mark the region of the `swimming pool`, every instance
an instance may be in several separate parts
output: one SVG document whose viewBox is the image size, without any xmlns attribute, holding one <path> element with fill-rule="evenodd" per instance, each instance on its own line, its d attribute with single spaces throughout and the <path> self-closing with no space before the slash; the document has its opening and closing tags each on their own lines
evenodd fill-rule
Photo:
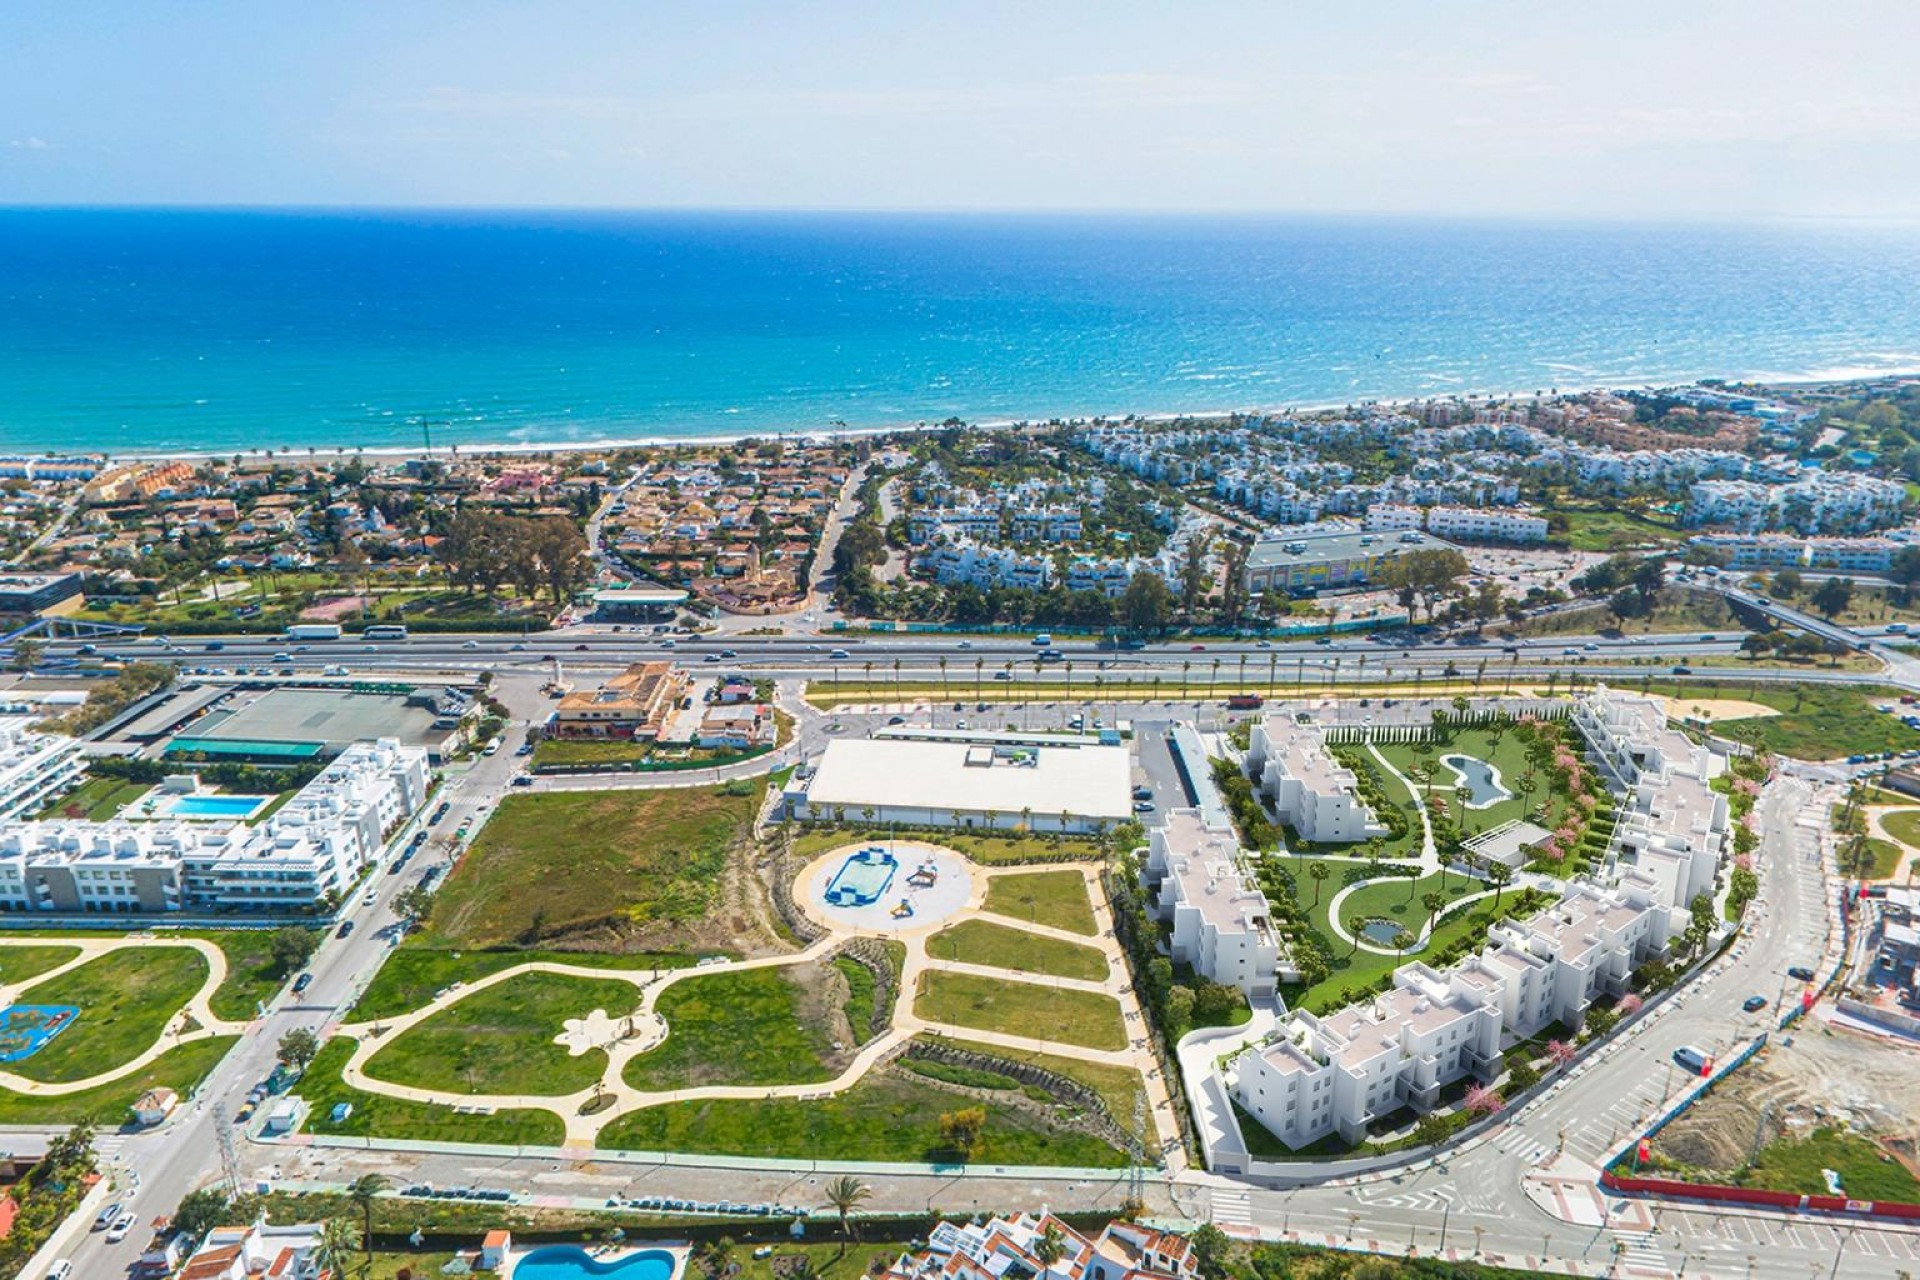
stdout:
<svg viewBox="0 0 1920 1280">
<path fill-rule="evenodd" d="M 1470 789 L 1472 797 L 1463 807 L 1471 809 L 1484 809 L 1511 798 L 1514 794 L 1503 785 L 1499 771 L 1489 763 L 1476 757 L 1457 753 L 1440 757 L 1440 763 L 1448 767 L 1456 776 L 1456 786 L 1464 786 Z"/>
<path fill-rule="evenodd" d="M 592 1277 L 616 1277 L 620 1280 L 670 1280 L 675 1269 L 673 1254 L 662 1250 L 646 1250 L 615 1261 L 604 1262 L 594 1258 L 580 1247 L 569 1245 L 553 1245 L 538 1248 L 519 1259 L 511 1273 L 513 1280 L 585 1280 Z"/>
<path fill-rule="evenodd" d="M 250 817 L 267 803 L 272 797 L 260 795 L 223 795 L 188 794 L 178 796 L 158 811 L 166 816 L 191 820 L 243 820 Z"/>
<path fill-rule="evenodd" d="M 878 847 L 870 847 L 849 855 L 824 891 L 825 902 L 837 906 L 868 906 L 878 901 L 886 891 L 898 869 L 898 861 L 892 854 Z"/>
</svg>

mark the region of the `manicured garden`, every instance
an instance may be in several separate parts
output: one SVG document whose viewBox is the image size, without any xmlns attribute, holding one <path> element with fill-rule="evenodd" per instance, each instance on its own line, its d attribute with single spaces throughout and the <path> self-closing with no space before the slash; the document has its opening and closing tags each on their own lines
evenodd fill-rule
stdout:
<svg viewBox="0 0 1920 1280">
<path fill-rule="evenodd" d="M 357 1136 L 482 1144 L 560 1146 L 565 1140 L 565 1124 L 558 1115 L 542 1109 L 510 1109 L 484 1115 L 357 1090 L 344 1083 L 341 1072 L 359 1042 L 339 1035 L 328 1042 L 301 1076 L 297 1091 L 311 1109 L 304 1131 L 321 1135 Z M 333 1109 L 340 1103 L 350 1104 L 351 1112 L 342 1122 L 332 1120 Z"/>
<path fill-rule="evenodd" d="M 109 1126 L 126 1120 L 132 1104 L 150 1088 L 169 1087 L 182 1097 L 188 1096 L 238 1041 L 238 1036 L 208 1037 L 174 1047 L 143 1068 L 120 1079 L 76 1093 L 54 1096 L 33 1096 L 0 1089 L 0 1124 L 66 1124 L 93 1116 Z"/>
<path fill-rule="evenodd" d="M 585 929 L 617 930 L 660 922 L 687 923 L 704 917 L 717 899 L 730 854 L 749 840 L 763 785 L 758 781 L 714 787 L 561 792 L 506 797 L 438 895 L 427 940 L 455 947 L 534 946 Z"/>
<path fill-rule="evenodd" d="M 1085 879 L 1079 871 L 1063 870 L 990 877 L 982 907 L 984 911 L 1087 936 L 1095 934 L 1097 926 Z"/>
<path fill-rule="evenodd" d="M 25 1078 L 51 1083 L 79 1080 L 120 1067 L 150 1049 L 208 977 L 208 961 L 197 951 L 183 947 L 140 947 L 118 950 L 28 988 L 18 997 L 24 1003 L 74 1006 L 81 1011 L 74 1021 L 32 1056 L 10 1064 L 8 1069 Z"/>
<path fill-rule="evenodd" d="M 1032 982 L 1008 981 L 929 969 L 921 974 L 914 1012 L 927 1021 L 1103 1050 L 1120 1050 L 1128 1044 L 1119 1002 L 1108 996 Z"/>
<path fill-rule="evenodd" d="M 684 978 L 662 992 L 655 1006 L 669 1027 L 665 1042 L 629 1062 L 624 1073 L 627 1083 L 642 1090 L 660 1091 L 705 1085 L 770 1085 L 815 1082 L 830 1079 L 837 1073 L 826 1060 L 831 1051 L 825 1019 L 807 1016 L 801 1005 L 807 993 L 799 986 L 811 976 L 793 972 L 793 966 L 776 966 Z"/>
<path fill-rule="evenodd" d="M 74 818 L 97 822 L 109 819 L 152 787 L 151 782 L 135 782 L 107 776 L 90 776 L 78 786 L 50 802 L 34 817 L 40 820 Z"/>
<path fill-rule="evenodd" d="M 956 1154 L 941 1138 L 939 1116 L 963 1108 L 984 1107 L 987 1116 L 973 1164 L 1043 1165 L 1105 1168 L 1123 1165 L 1125 1156 L 1102 1141 L 1071 1130 L 1025 1108 L 961 1094 L 932 1084 L 885 1073 L 867 1076 L 848 1090 L 824 1098 L 706 1099 L 661 1105 L 620 1116 L 600 1132 L 597 1145 L 604 1149 L 680 1151 L 768 1158 L 956 1163 Z"/>
<path fill-rule="evenodd" d="M 1564 821 L 1571 807 L 1566 795 L 1555 789 L 1550 773 L 1529 758 L 1529 741 L 1510 724 L 1453 730 L 1442 741 L 1378 744 L 1379 754 L 1426 795 L 1445 799 L 1463 840 L 1513 820 L 1528 819 L 1552 831 Z M 1472 757 L 1492 766 L 1510 797 L 1486 805 L 1491 796 L 1476 796 L 1463 804 L 1456 788 L 1455 771 L 1443 758 L 1454 755 Z M 1389 778 L 1388 786 L 1404 792 L 1405 788 Z"/>
<path fill-rule="evenodd" d="M 613 1019 L 623 1018 L 639 1004 L 639 988 L 619 979 L 590 979 L 538 972 L 517 975 L 468 995 L 400 1034 L 372 1056 L 365 1069 L 370 1077 L 397 1084 L 456 1093 L 559 1096 L 575 1093 L 593 1086 L 606 1068 L 606 1054 L 596 1049 L 575 1057 L 555 1041 L 565 1022 L 602 1008 Z"/>
<path fill-rule="evenodd" d="M 955 925 L 927 939 L 926 954 L 935 959 L 1058 977 L 1102 982 L 1108 975 L 1106 956 L 1096 947 L 1080 945 L 973 918 Z"/>
</svg>

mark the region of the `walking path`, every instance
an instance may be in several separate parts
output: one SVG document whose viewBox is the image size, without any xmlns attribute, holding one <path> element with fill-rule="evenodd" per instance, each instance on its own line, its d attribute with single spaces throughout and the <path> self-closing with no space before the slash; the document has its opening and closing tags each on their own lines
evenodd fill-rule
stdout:
<svg viewBox="0 0 1920 1280">
<path fill-rule="evenodd" d="M 1430 815 L 1419 791 L 1412 782 L 1393 765 L 1379 750 L 1376 744 L 1369 740 L 1367 750 L 1385 771 L 1405 787 L 1414 800 L 1422 827 L 1422 846 L 1420 860 L 1423 874 L 1437 872 L 1440 868 L 1437 845 L 1433 832 Z"/>
<path fill-rule="evenodd" d="M 79 1080 L 53 1083 L 38 1081 L 7 1071 L 0 1071 L 0 1088 L 28 1095 L 54 1097 L 81 1093 L 138 1072 L 175 1047 L 202 1039 L 243 1033 L 248 1023 L 224 1021 L 213 1014 L 209 1000 L 228 975 L 227 957 L 220 947 L 203 939 L 179 937 L 61 939 L 38 936 L 27 938 L 0 938 L 0 947 L 43 946 L 72 946 L 80 951 L 74 958 L 31 978 L 19 988 L 0 988 L 0 999 L 9 1004 L 45 983 L 104 956 L 137 948 L 179 948 L 197 951 L 208 961 L 208 975 L 199 989 L 169 1021 L 154 1043 L 129 1061 Z M 82 1008 L 79 1017 L 84 1020 L 88 1012 Z"/>
<path fill-rule="evenodd" d="M 795 901 L 828 932 L 795 953 L 653 973 L 533 960 L 464 983 L 405 1015 L 337 1025 L 329 1033 L 350 1036 L 358 1042 L 341 1074 L 346 1085 L 366 1092 L 449 1107 L 547 1110 L 562 1117 L 570 1147 L 591 1147 L 605 1126 L 630 1111 L 671 1103 L 707 1099 L 821 1098 L 848 1090 L 919 1036 L 934 1035 L 1020 1052 L 1041 1053 L 1102 1065 L 1135 1069 L 1142 1077 L 1155 1142 L 1177 1160 L 1179 1126 L 1170 1094 L 1153 1061 L 1149 1027 L 1133 989 L 1098 882 L 1098 864 L 1053 864 L 1044 869 L 1080 873 L 1097 923 L 1094 937 L 984 911 L 988 882 L 996 876 L 1032 873 L 1015 868 L 988 873 L 973 863 L 965 905 L 934 920 L 903 919 L 896 928 L 857 927 L 823 906 L 815 889 L 858 845 L 847 845 L 819 857 L 795 878 Z M 861 935 L 901 942 L 906 954 L 898 978 L 898 1000 L 888 1029 L 863 1047 L 837 1076 L 827 1081 L 778 1085 L 707 1085 L 665 1090 L 643 1090 L 625 1081 L 627 1064 L 665 1042 L 672 1028 L 657 1008 L 662 994 L 676 983 L 724 974 L 823 962 Z M 530 972 L 625 982 L 636 988 L 639 1003 L 629 1014 L 556 1023 L 554 1034 L 576 1049 L 590 1029 L 598 1026 L 613 1037 L 594 1047 L 607 1058 L 596 1084 L 565 1095 L 466 1094 L 400 1084 L 367 1073 L 368 1063 L 397 1037 L 480 991 Z M 933 970 L 1109 997 L 1115 1001 L 1127 1033 L 1128 1047 L 1105 1051 L 1045 1038 L 943 1023 L 914 1011 L 923 974 Z M 1098 948 L 1107 959 L 1108 975 L 1100 980 L 1057 978 L 977 964 L 933 959 L 925 951 L 928 937 L 974 917 L 1035 936 Z M 590 1115 L 581 1112 L 595 1098 L 611 1098 Z M 1133 1117 L 1114 1116 L 1124 1129 Z"/>
</svg>

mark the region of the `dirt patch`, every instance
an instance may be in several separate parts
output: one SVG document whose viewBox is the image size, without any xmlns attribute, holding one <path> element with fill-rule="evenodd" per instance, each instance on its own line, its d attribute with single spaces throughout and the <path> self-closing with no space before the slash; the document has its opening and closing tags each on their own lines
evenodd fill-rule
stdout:
<svg viewBox="0 0 1920 1280">
<path fill-rule="evenodd" d="M 376 603 L 375 597 L 353 595 L 320 599 L 301 612 L 300 618 L 323 621 L 334 621 L 351 616 L 366 607 L 370 607 Z"/>
<path fill-rule="evenodd" d="M 1674 698 L 1661 695 L 1653 695 L 1663 706 L 1669 719 L 1682 720 L 1690 719 L 1710 723 L 1721 721 L 1778 716 L 1782 713 L 1776 708 L 1745 700 L 1728 699 Z"/>
</svg>

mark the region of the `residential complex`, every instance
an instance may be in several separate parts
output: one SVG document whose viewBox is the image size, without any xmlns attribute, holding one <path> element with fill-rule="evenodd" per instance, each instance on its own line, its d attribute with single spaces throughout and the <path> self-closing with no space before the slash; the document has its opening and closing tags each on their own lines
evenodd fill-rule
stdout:
<svg viewBox="0 0 1920 1280">
<path fill-rule="evenodd" d="M 1270 591 L 1294 594 L 1364 587 L 1376 581 L 1388 564 L 1410 550 L 1446 548 L 1447 544 L 1414 529 L 1388 534 L 1343 530 L 1290 534 L 1258 541 L 1247 556 L 1244 572 L 1246 588 L 1251 594 Z"/>
<path fill-rule="evenodd" d="M 0 822 L 36 813 L 78 782 L 85 766 L 79 742 L 68 736 L 34 731 L 32 716 L 0 716 Z"/>
<path fill-rule="evenodd" d="M 1169 926 L 1168 948 L 1172 959 L 1208 980 L 1240 988 L 1250 1000 L 1272 999 L 1278 982 L 1298 979 L 1272 923 L 1269 903 L 1245 867 L 1244 855 L 1230 825 L 1208 826 L 1198 809 L 1175 809 L 1151 830 L 1142 876 L 1159 918 Z"/>
<path fill-rule="evenodd" d="M 0 912 L 76 914 L 297 914 L 315 911 L 348 890 L 361 871 L 379 858 L 387 835 L 424 803 L 429 783 L 426 752 L 388 739 L 351 746 L 276 812 L 258 824 L 169 818 L 96 822 L 74 819 L 0 821 Z"/>
<path fill-rule="evenodd" d="M 1385 833 L 1386 828 L 1378 822 L 1358 793 L 1358 782 L 1353 772 L 1333 757 L 1327 746 L 1322 726 L 1302 722 L 1280 710 L 1268 710 L 1253 724 L 1245 767 L 1257 790 L 1298 838 L 1314 843 L 1352 843 Z"/>
<path fill-rule="evenodd" d="M 1066 1280 L 1189 1280 L 1197 1274 L 1195 1257 L 1185 1237 L 1121 1219 L 1110 1222 L 1092 1239 L 1044 1211 L 1038 1215 L 990 1218 L 982 1222 L 940 1221 L 929 1234 L 925 1250 L 902 1255 L 881 1275 L 881 1280 Z"/>
<path fill-rule="evenodd" d="M 1425 507 L 1384 504 L 1368 508 L 1363 527 L 1371 533 L 1425 529 L 1438 537 L 1461 542 L 1487 542 L 1524 544 L 1545 542 L 1549 531 L 1548 519 L 1530 511 L 1512 508 L 1483 508 L 1440 505 Z"/>
</svg>

